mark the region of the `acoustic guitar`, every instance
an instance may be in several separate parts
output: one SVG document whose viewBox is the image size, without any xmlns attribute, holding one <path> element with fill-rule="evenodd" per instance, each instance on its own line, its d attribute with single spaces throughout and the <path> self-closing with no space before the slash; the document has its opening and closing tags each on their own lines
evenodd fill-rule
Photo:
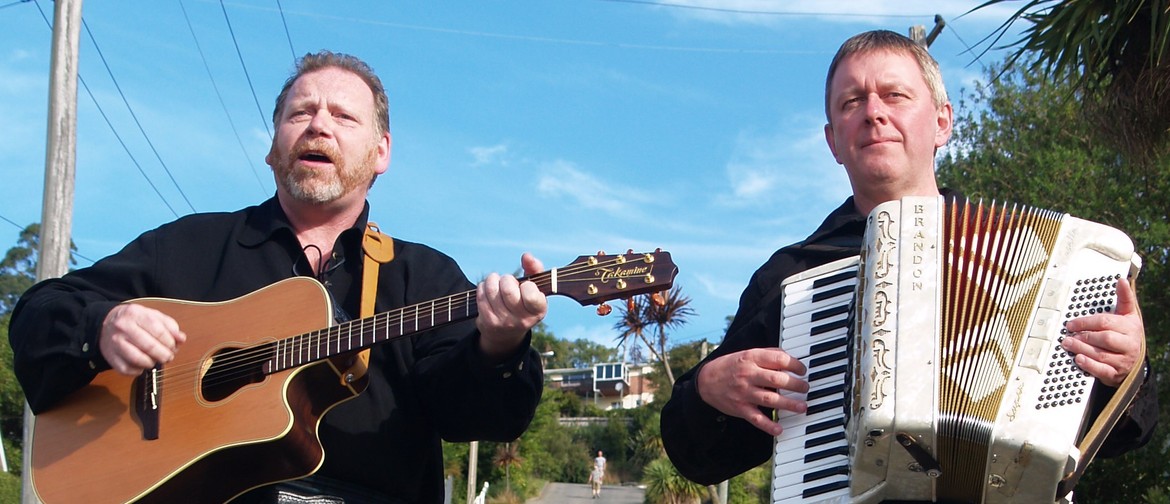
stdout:
<svg viewBox="0 0 1170 504">
<path fill-rule="evenodd" d="M 38 497 L 45 503 L 224 502 L 260 485 L 308 476 L 321 467 L 325 454 L 316 433 L 319 420 L 330 408 L 362 392 L 365 378 L 348 374 L 355 351 L 477 316 L 476 294 L 473 290 L 334 325 L 329 294 L 318 282 L 305 276 L 284 280 L 233 300 L 211 303 L 152 298 L 127 301 L 160 310 L 176 319 L 189 337 L 174 361 L 133 377 L 110 371 L 99 373 L 90 384 L 66 397 L 59 405 L 36 416 L 32 435 L 31 480 Z M 568 265 L 527 277 L 547 295 L 565 295 L 584 305 L 669 289 L 677 272 L 668 252 L 582 256 Z"/>
</svg>

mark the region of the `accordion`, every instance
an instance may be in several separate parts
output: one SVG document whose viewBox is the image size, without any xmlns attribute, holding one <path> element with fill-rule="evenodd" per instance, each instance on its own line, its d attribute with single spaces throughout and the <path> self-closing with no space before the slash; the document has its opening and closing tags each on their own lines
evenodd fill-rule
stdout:
<svg viewBox="0 0 1170 504">
<path fill-rule="evenodd" d="M 1097 415 L 1092 407 L 1095 379 L 1078 368 L 1060 344 L 1065 320 L 1115 309 L 1117 281 L 1136 277 L 1142 263 L 1129 238 L 1118 230 L 1063 214 L 1029 207 L 974 203 L 937 197 L 910 197 L 877 206 L 869 215 L 861 254 L 806 271 L 783 281 L 780 346 L 808 366 L 809 393 L 780 392 L 807 400 L 806 413 L 777 412 L 784 432 L 775 438 L 772 465 L 772 503 L 868 503 L 886 500 L 961 503 L 1066 502 L 1075 483 L 1137 391 L 1145 372 L 1140 367 L 1130 374 Z"/>
</svg>

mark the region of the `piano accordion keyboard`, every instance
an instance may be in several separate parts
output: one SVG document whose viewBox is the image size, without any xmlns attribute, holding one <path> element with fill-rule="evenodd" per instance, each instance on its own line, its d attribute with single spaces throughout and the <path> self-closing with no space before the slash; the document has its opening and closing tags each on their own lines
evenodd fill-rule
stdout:
<svg viewBox="0 0 1170 504">
<path fill-rule="evenodd" d="M 772 504 L 824 502 L 849 498 L 849 452 L 845 432 L 845 387 L 849 356 L 848 334 L 849 314 L 857 281 L 858 257 L 852 257 L 814 268 L 785 280 L 783 287 L 780 347 L 808 367 L 809 392 L 803 395 L 781 389 L 780 394 L 805 400 L 809 406 L 805 413 L 778 411 L 776 417 L 784 431 L 775 438 L 772 462 Z"/>
</svg>

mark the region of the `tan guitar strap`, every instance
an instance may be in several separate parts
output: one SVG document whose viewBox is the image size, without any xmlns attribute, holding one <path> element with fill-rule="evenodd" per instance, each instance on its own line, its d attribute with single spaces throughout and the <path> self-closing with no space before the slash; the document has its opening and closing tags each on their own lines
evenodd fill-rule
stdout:
<svg viewBox="0 0 1170 504">
<path fill-rule="evenodd" d="M 388 235 L 382 233 L 375 222 L 369 221 L 363 239 L 364 262 L 361 293 L 360 318 L 366 318 L 374 315 L 379 270 L 379 266 L 393 260 L 394 256 L 393 239 Z M 370 349 L 366 348 L 356 354 L 351 367 L 341 374 L 342 384 L 346 385 L 363 377 L 367 373 Z"/>
</svg>

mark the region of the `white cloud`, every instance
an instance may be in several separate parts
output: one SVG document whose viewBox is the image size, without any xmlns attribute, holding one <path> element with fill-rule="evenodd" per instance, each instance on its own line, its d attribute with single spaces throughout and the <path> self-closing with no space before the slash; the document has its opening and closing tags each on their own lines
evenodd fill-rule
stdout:
<svg viewBox="0 0 1170 504">
<path fill-rule="evenodd" d="M 473 158 L 472 166 L 480 166 L 494 164 L 507 166 L 508 162 L 505 156 L 508 152 L 508 148 L 506 144 L 499 144 L 491 146 L 481 146 L 471 147 L 469 151 Z"/>
<path fill-rule="evenodd" d="M 617 333 L 613 328 L 611 324 L 596 324 L 594 325 L 573 325 L 563 329 L 559 329 L 557 335 L 558 338 L 570 341 L 581 339 L 587 340 L 611 348 L 616 346 L 615 340 Z M 601 320 L 612 322 L 617 319 L 607 317 Z"/>
<path fill-rule="evenodd" d="M 824 140 L 822 120 L 810 116 L 797 119 L 781 126 L 775 131 L 765 133 L 743 132 L 738 136 L 732 155 L 726 166 L 728 190 L 716 197 L 716 203 L 729 207 L 740 207 L 773 204 L 783 199 L 796 196 L 834 201 L 842 199 L 849 194 L 849 186 L 844 172 L 832 159 Z"/>
<path fill-rule="evenodd" d="M 652 201 L 643 192 L 635 188 L 624 187 L 613 182 L 605 182 L 577 168 L 575 164 L 564 160 L 559 160 L 543 164 L 540 168 L 541 174 L 537 182 L 537 191 L 546 198 L 572 200 L 578 205 L 587 209 L 600 210 L 612 215 L 630 215 L 636 211 L 635 203 Z"/>
<path fill-rule="evenodd" d="M 731 278 L 719 277 L 707 274 L 696 274 L 692 277 L 698 281 L 704 292 L 712 297 L 726 301 L 737 301 L 744 288 L 745 282 L 745 278 Z"/>
</svg>

